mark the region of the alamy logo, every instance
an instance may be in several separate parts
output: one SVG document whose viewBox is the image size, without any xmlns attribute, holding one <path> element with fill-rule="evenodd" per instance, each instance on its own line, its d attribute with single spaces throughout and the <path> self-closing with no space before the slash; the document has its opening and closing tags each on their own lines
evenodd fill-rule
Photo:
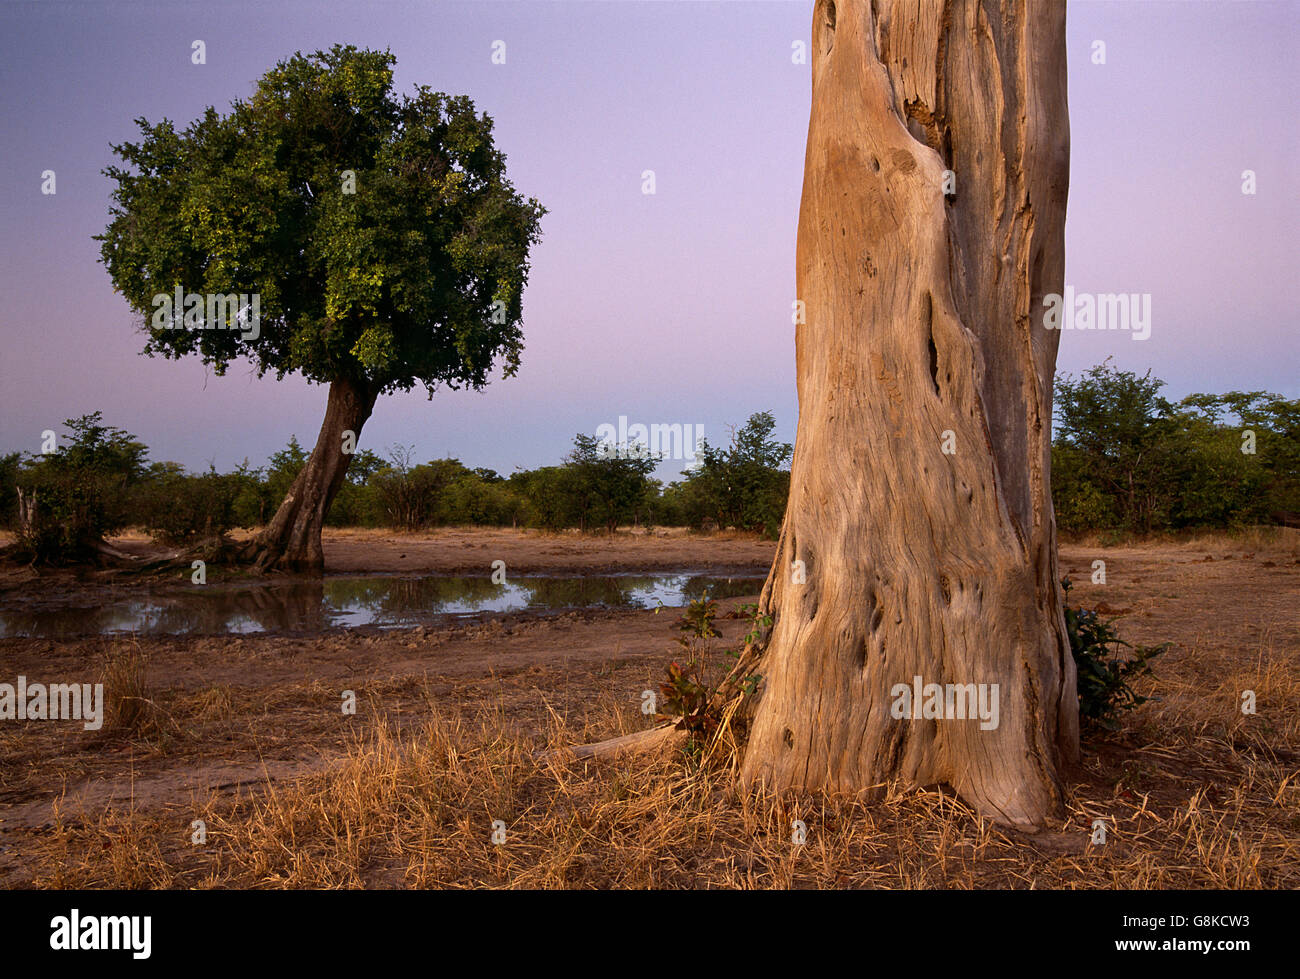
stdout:
<svg viewBox="0 0 1300 979">
<path fill-rule="evenodd" d="M 155 309 L 152 320 L 152 329 L 223 330 L 240 331 L 244 340 L 256 340 L 260 334 L 260 293 L 246 294 L 241 293 L 209 294 L 185 293 L 182 285 L 177 285 L 173 294 L 155 294 L 151 302 Z"/>
<path fill-rule="evenodd" d="M 1066 286 L 1064 295 L 1053 293 L 1044 296 L 1042 302 L 1045 309 L 1043 321 L 1047 330 L 1132 330 L 1132 340 L 1144 340 L 1150 337 L 1151 323 L 1151 294 L 1104 294 L 1076 293 L 1072 286 Z"/>
<path fill-rule="evenodd" d="M 980 730 L 996 729 L 999 724 L 999 684 L 922 684 L 922 676 L 914 676 L 912 686 L 902 683 L 896 684 L 889 690 L 892 697 L 891 716 L 898 719 L 980 720 Z"/>
<path fill-rule="evenodd" d="M 0 720 L 84 720 L 84 730 L 99 730 L 103 723 L 103 684 L 28 684 L 26 676 L 19 675 L 16 684 L 0 683 Z"/>
<path fill-rule="evenodd" d="M 50 948 L 56 950 L 130 950 L 136 960 L 149 959 L 151 952 L 151 916 L 106 916 L 89 915 L 82 917 L 78 909 L 73 908 L 68 916 L 56 916 L 51 921 Z"/>
<path fill-rule="evenodd" d="M 617 426 L 610 423 L 600 424 L 595 434 L 601 441 L 596 450 L 598 458 L 659 458 L 671 460 L 694 460 L 704 437 L 704 426 L 700 424 L 634 424 L 629 427 L 627 416 L 620 415 Z"/>
</svg>

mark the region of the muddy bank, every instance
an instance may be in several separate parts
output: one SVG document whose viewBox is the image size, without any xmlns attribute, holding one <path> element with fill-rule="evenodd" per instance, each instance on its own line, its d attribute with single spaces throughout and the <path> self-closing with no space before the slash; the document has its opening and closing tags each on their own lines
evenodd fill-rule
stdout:
<svg viewBox="0 0 1300 979">
<path fill-rule="evenodd" d="M 506 575 L 598 575 L 665 572 L 728 575 L 763 575 L 770 569 L 775 544 L 748 534 L 694 535 L 680 528 L 622 531 L 615 535 L 566 533 L 555 534 L 502 528 L 450 528 L 419 534 L 402 534 L 380 530 L 326 529 L 322 537 L 327 576 L 375 574 L 491 576 L 496 561 L 504 562 Z M 0 567 L 0 601 L 8 592 L 28 597 L 63 597 L 98 587 L 128 589 L 136 586 L 189 581 L 188 567 L 160 574 L 144 575 L 118 569 L 72 568 L 33 568 L 11 564 Z M 130 533 L 110 539 L 112 546 L 147 563 L 177 554 L 140 533 Z M 214 566 L 208 569 L 209 582 L 251 580 L 242 569 Z M 250 536 L 243 532 L 232 535 L 236 541 Z"/>
<path fill-rule="evenodd" d="M 493 560 L 505 561 L 508 573 L 525 574 L 589 573 L 604 574 L 638 571 L 692 571 L 726 574 L 766 573 L 775 554 L 775 543 L 750 535 L 695 536 L 677 528 L 613 535 L 545 534 L 528 531 L 471 528 L 446 530 L 426 535 L 398 535 L 367 531 L 328 531 L 322 539 L 328 573 L 390 572 L 444 574 L 490 574 Z"/>
</svg>

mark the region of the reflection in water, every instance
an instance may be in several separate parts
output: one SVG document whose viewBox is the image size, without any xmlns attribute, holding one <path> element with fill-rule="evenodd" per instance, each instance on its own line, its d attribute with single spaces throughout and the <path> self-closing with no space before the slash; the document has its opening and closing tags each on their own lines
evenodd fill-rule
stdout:
<svg viewBox="0 0 1300 979">
<path fill-rule="evenodd" d="M 52 602 L 0 608 L 0 636 L 60 637 L 93 634 L 221 634 L 289 631 L 312 632 L 334 627 L 376 626 L 386 628 L 431 623 L 442 617 L 482 613 L 594 607 L 652 608 L 658 604 L 680 606 L 704 596 L 723 598 L 758 594 L 764 578 L 661 574 L 641 576 L 564 577 L 517 577 L 500 586 L 486 577 L 404 577 L 378 576 L 281 581 L 252 585 L 210 585 L 180 590 L 163 590 L 110 599 L 95 608 Z"/>
</svg>

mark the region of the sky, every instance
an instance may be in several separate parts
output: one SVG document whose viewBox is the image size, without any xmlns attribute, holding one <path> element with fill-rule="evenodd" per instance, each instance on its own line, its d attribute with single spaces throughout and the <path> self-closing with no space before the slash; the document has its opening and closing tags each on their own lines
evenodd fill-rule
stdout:
<svg viewBox="0 0 1300 979">
<path fill-rule="evenodd" d="M 39 451 L 42 432 L 92 410 L 147 443 L 153 459 L 228 470 L 246 459 L 258 466 L 293 435 L 310 446 L 320 426 L 327 392 L 296 378 L 257 377 L 245 362 L 218 378 L 197 361 L 143 358 L 140 323 L 111 285 L 93 238 L 109 221 L 111 145 L 135 138 L 134 118 L 189 120 L 251 93 L 255 80 L 280 59 L 342 43 L 393 51 L 398 92 L 418 84 L 469 97 L 492 118 L 514 187 L 548 207 L 523 302 L 525 346 L 520 374 L 475 391 L 414 392 L 381 399 L 358 444 L 384 454 L 394 445 L 413 446 L 417 460 L 450 456 L 503 472 L 560 462 L 577 434 L 620 422 L 695 425 L 716 445 L 755 411 L 773 411 L 779 437 L 792 442 L 796 417 L 793 324 L 795 238 L 810 101 L 809 67 L 792 59 L 794 42 L 809 40 L 812 0 L 436 2 L 0 0 L 0 451 Z M 1300 3 L 1289 0 L 1071 0 L 1067 19 L 1071 152 L 1066 282 L 1080 292 L 1151 294 L 1150 338 L 1119 332 L 1063 333 L 1057 371 L 1075 374 L 1103 360 L 1166 380 L 1166 396 L 1237 389 L 1300 395 L 1295 295 L 1300 160 Z M 191 63 L 194 40 L 205 41 L 206 64 Z M 45 170 L 56 172 L 55 194 L 41 193 Z M 643 194 L 643 171 L 654 170 L 655 194 Z M 1242 193 L 1244 170 L 1255 173 L 1255 194 Z M 492 63 L 496 41 L 505 41 L 505 64 Z M 659 476 L 674 478 L 679 461 L 663 463 Z"/>
</svg>

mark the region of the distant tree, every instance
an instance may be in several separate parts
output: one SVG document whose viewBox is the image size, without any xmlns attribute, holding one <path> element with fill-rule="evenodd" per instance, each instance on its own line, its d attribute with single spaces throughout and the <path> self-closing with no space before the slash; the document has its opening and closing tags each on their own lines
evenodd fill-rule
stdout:
<svg viewBox="0 0 1300 979">
<path fill-rule="evenodd" d="M 18 530 L 23 546 L 42 562 L 81 561 L 106 553 L 104 538 L 128 526 L 132 515 L 132 491 L 146 473 L 147 447 L 128 432 L 102 423 L 101 411 L 65 421 L 66 434 L 52 453 L 27 455 L 16 483 L 24 507 Z"/>
<path fill-rule="evenodd" d="M 631 522 L 650 496 L 655 493 L 655 483 L 648 478 L 660 460 L 645 450 L 644 446 L 613 446 L 594 435 L 576 434 L 573 448 L 564 463 L 573 476 L 572 486 L 580 502 L 584 529 L 587 524 L 604 526 L 608 533 L 613 534 L 620 523 Z"/>
<path fill-rule="evenodd" d="M 194 354 L 221 375 L 235 358 L 248 357 L 260 374 L 297 374 L 330 388 L 325 416 L 315 447 L 271 521 L 244 555 L 260 568 L 322 569 L 320 527 L 354 457 L 343 450 L 347 438 L 355 442 L 380 395 L 423 385 L 431 395 L 438 386 L 482 388 L 500 358 L 507 377 L 517 370 L 521 348 L 521 298 L 544 207 L 518 195 L 506 177 L 505 158 L 494 146 L 491 120 L 463 96 L 451 97 L 419 85 L 412 96 L 394 97 L 392 54 L 337 46 L 281 62 L 258 81 L 250 99 L 235 101 L 226 116 L 211 108 L 181 132 L 167 119 L 155 124 L 139 118 L 142 141 L 113 146 L 125 165 L 104 170 L 114 182 L 112 220 L 102 236 L 102 258 L 116 287 L 146 322 L 145 354 L 174 358 Z M 241 318 L 202 304 L 203 295 L 241 295 Z M 186 308 L 168 310 L 166 300 L 179 289 Z M 255 296 L 260 319 L 255 329 L 249 312 Z"/>
<path fill-rule="evenodd" d="M 789 484 L 789 472 L 783 468 L 791 459 L 793 447 L 774 438 L 775 421 L 771 412 L 754 413 L 739 430 L 735 431 L 727 448 L 715 447 L 705 441 L 700 448 L 700 466 L 688 475 L 680 492 L 687 511 L 697 524 L 707 516 L 720 525 L 760 531 L 774 537 L 782 521 Z"/>
<path fill-rule="evenodd" d="M 686 498 L 686 484 L 681 481 L 674 481 L 661 488 L 657 498 L 651 501 L 650 519 L 654 524 L 662 526 L 698 526 L 698 521 L 692 519 L 691 509 Z"/>
<path fill-rule="evenodd" d="M 501 526 L 515 524 L 523 513 L 523 501 L 504 479 L 498 476 L 495 480 L 484 478 L 483 473 L 497 475 L 490 470 L 475 469 L 466 471 L 453 480 L 444 493 L 444 518 L 447 524 L 462 525 Z"/>
<path fill-rule="evenodd" d="M 1165 383 L 1148 372 L 1142 376 L 1113 367 L 1109 359 L 1074 378 L 1065 374 L 1056 379 L 1055 409 L 1056 425 L 1052 465 L 1054 496 L 1082 497 L 1093 501 L 1083 518 L 1113 520 L 1126 529 L 1145 533 L 1165 525 L 1178 490 L 1175 477 L 1185 463 L 1174 448 L 1174 434 L 1178 427 L 1173 406 L 1158 393 Z M 1068 505 L 1061 526 L 1073 530 Z"/>
<path fill-rule="evenodd" d="M 1243 463 L 1263 478 L 1264 508 L 1276 516 L 1300 513 L 1300 399 L 1286 399 L 1280 395 L 1262 391 L 1244 392 L 1232 391 L 1221 395 L 1193 394 L 1180 401 L 1180 408 L 1202 416 L 1223 433 L 1223 449 L 1234 464 Z M 1249 446 L 1254 452 L 1242 451 Z"/>
<path fill-rule="evenodd" d="M 526 519 L 530 526 L 551 531 L 557 531 L 567 527 L 582 526 L 586 518 L 585 510 L 586 498 L 576 472 L 570 466 L 548 466 L 512 474 L 509 483 L 526 503 Z"/>
<path fill-rule="evenodd" d="M 273 498 L 266 484 L 266 471 L 260 467 L 252 467 L 246 457 L 230 475 L 235 487 L 235 495 L 233 507 L 233 519 L 236 526 L 251 528 L 265 524 L 268 515 L 278 498 Z"/>
<path fill-rule="evenodd" d="M 376 453 L 367 449 L 363 449 L 356 452 L 348 469 L 347 476 L 348 481 L 357 485 L 363 485 L 376 473 L 385 467 L 386 463 L 384 459 Z"/>
<path fill-rule="evenodd" d="M 379 506 L 375 489 L 369 484 L 373 476 L 387 465 L 383 458 L 370 450 L 362 449 L 356 452 L 348 468 L 346 477 L 339 490 L 326 517 L 326 525 L 340 527 L 373 526 L 383 522 L 377 518 Z"/>
<path fill-rule="evenodd" d="M 443 525 L 454 520 L 454 499 L 451 491 L 457 481 L 473 474 L 456 459 L 441 459 L 418 465 L 413 465 L 413 447 L 395 446 L 390 451 L 390 463 L 373 476 L 370 482 L 388 525 L 399 529 L 414 530 L 429 526 Z"/>
<path fill-rule="evenodd" d="M 1120 529 L 1138 532 L 1199 526 L 1239 526 L 1300 509 L 1300 403 L 1264 392 L 1189 395 L 1175 406 L 1159 396 L 1162 380 L 1115 369 L 1108 360 L 1075 379 L 1066 376 L 1057 380 L 1057 430 L 1052 452 L 1053 498 L 1060 528 L 1070 531 Z"/>
<path fill-rule="evenodd" d="M 1160 494 L 1168 501 L 1163 513 L 1164 525 L 1172 529 L 1201 526 L 1227 527 L 1259 522 L 1267 518 L 1269 476 L 1256 457 L 1242 453 L 1239 433 L 1235 429 L 1216 424 L 1207 417 L 1186 410 L 1179 405 L 1173 413 L 1173 431 L 1168 434 L 1165 454 L 1171 464 L 1165 468 L 1169 481 Z"/>
<path fill-rule="evenodd" d="M 269 492 L 276 498 L 283 498 L 297 481 L 308 461 L 309 456 L 298 441 L 295 434 L 291 436 L 285 448 L 272 454 L 266 470 L 266 479 Z"/>
<path fill-rule="evenodd" d="M 235 524 L 235 503 L 241 489 L 239 474 L 219 474 L 212 465 L 205 474 L 188 474 L 178 463 L 155 463 L 136 488 L 134 496 L 137 523 L 158 540 L 175 545 L 195 545 L 201 542 L 219 542 Z"/>
</svg>

